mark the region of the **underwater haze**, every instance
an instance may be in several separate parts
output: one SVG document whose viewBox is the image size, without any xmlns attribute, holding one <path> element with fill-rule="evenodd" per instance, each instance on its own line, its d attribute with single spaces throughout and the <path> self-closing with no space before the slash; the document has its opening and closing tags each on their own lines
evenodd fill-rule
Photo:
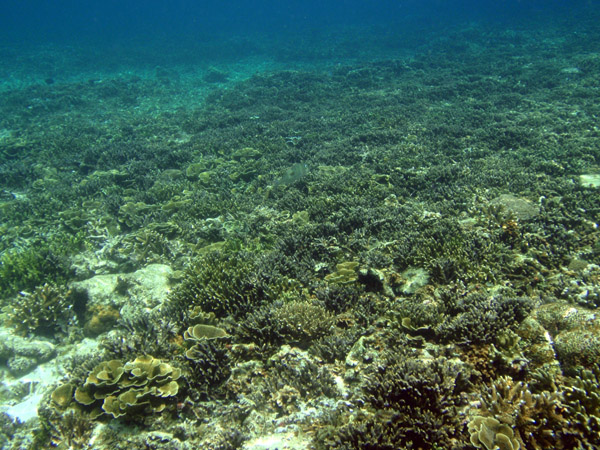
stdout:
<svg viewBox="0 0 600 450">
<path fill-rule="evenodd" d="M 487 450 L 598 449 L 600 443 L 600 1 L 469 0 L 209 1 L 3 1 L 0 7 L 0 449 L 255 450 L 483 449 Z"/>
<path fill-rule="evenodd" d="M 3 5 L 1 23 L 3 40 L 14 42 L 28 41 L 34 43 L 60 42 L 72 45 L 88 40 L 97 44 L 135 38 L 141 40 L 196 38 L 205 35 L 225 35 L 246 36 L 250 34 L 271 34 L 277 40 L 287 41 L 286 31 L 290 33 L 317 29 L 323 31 L 340 26 L 363 26 L 368 25 L 394 27 L 410 27 L 435 23 L 447 25 L 476 20 L 496 23 L 513 20 L 523 23 L 534 21 L 542 15 L 560 18 L 565 12 L 583 8 L 593 9 L 595 3 L 585 0 L 570 2 L 560 0 L 515 0 L 493 1 L 458 0 L 452 1 L 435 0 L 423 1 L 410 0 L 398 1 L 387 0 L 369 1 L 351 0 L 329 1 L 307 1 L 293 0 L 286 2 L 271 0 L 248 1 L 240 0 L 225 2 L 215 0 L 202 2 L 178 0 L 172 2 L 150 1 L 73 1 L 63 0 L 56 2 L 7 0 Z"/>
</svg>

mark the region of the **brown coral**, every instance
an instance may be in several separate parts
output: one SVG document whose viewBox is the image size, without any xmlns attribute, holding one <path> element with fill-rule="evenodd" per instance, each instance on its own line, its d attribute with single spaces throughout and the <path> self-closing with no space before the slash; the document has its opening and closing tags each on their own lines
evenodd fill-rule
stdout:
<svg viewBox="0 0 600 450">
<path fill-rule="evenodd" d="M 106 361 L 97 365 L 88 376 L 84 385 L 75 390 L 74 398 L 79 404 L 92 408 L 91 416 L 95 418 L 105 414 L 116 418 L 138 412 L 161 412 L 166 406 L 166 399 L 177 394 L 179 387 L 177 380 L 180 376 L 180 370 L 175 368 L 168 364 L 150 356 L 143 356 L 124 364 L 119 360 Z"/>
<path fill-rule="evenodd" d="M 488 417 L 476 416 L 469 422 L 468 427 L 470 435 L 470 442 L 477 448 L 484 448 L 487 450 L 520 450 L 520 445 L 515 437 L 514 432 L 510 426 L 501 423 L 494 418 Z"/>
<path fill-rule="evenodd" d="M 515 438 L 522 448 L 538 450 L 550 448 L 564 448 L 564 442 L 569 439 L 569 419 L 564 415 L 566 411 L 562 396 L 558 391 L 545 391 L 533 394 L 524 382 L 515 382 L 509 377 L 500 377 L 492 385 L 484 396 L 483 407 L 477 412 L 477 416 L 494 419 L 500 424 L 495 428 L 498 432 L 500 426 L 505 425 L 514 430 Z M 475 419 L 473 419 L 474 427 L 471 431 L 471 437 L 477 429 Z"/>
</svg>

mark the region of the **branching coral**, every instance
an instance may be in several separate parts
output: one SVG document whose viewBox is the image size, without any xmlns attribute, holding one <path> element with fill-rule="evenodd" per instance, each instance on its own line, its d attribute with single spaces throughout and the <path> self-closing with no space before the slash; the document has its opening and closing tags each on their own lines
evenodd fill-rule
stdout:
<svg viewBox="0 0 600 450">
<path fill-rule="evenodd" d="M 156 357 L 167 358 L 181 352 L 178 335 L 181 319 L 179 312 L 166 308 L 157 313 L 147 314 L 140 314 L 120 320 L 120 324 L 124 332 L 109 334 L 101 340 L 100 345 L 105 350 L 114 358 L 129 359 L 140 354 L 151 354 Z"/>
<path fill-rule="evenodd" d="M 469 389 L 468 375 L 462 367 L 442 359 L 430 361 L 390 354 L 382 365 L 378 366 L 368 379 L 365 389 L 364 402 L 368 405 L 367 414 L 361 412 L 339 429 L 337 435 L 325 438 L 323 443 L 326 448 L 347 449 L 364 449 L 381 448 L 388 449 L 419 448 L 423 449 L 446 448 L 461 448 L 459 442 L 465 438 L 458 407 L 466 402 L 466 393 Z"/>
<path fill-rule="evenodd" d="M 190 392 L 190 396 L 196 396 L 205 397 L 209 396 L 213 397 L 220 394 L 219 386 L 230 376 L 230 362 L 228 354 L 224 347 L 217 339 L 193 338 L 191 340 L 194 344 L 186 353 L 186 357 L 189 361 L 190 372 L 185 374 L 185 378 L 192 388 Z"/>
<path fill-rule="evenodd" d="M 266 300 L 274 297 L 277 289 L 273 286 L 267 283 L 257 275 L 252 256 L 248 254 L 239 253 L 229 254 L 218 252 L 212 252 L 202 256 L 191 265 L 187 272 L 186 278 L 174 295 L 173 300 L 178 303 L 187 307 L 198 306 L 207 313 L 213 312 L 219 317 L 230 315 L 236 318 L 240 318 L 259 306 Z"/>
<path fill-rule="evenodd" d="M 77 318 L 75 312 L 80 303 L 78 296 L 63 286 L 45 284 L 35 289 L 32 293 L 21 292 L 18 298 L 8 307 L 4 308 L 4 312 L 7 316 L 7 323 L 15 328 L 16 332 L 22 335 L 34 334 L 41 335 L 54 335 L 60 332 L 66 332 L 69 325 L 73 324 Z"/>
<path fill-rule="evenodd" d="M 513 443 L 513 449 L 520 448 L 514 446 L 513 438 L 507 430 L 512 429 L 516 440 L 521 448 L 540 450 L 551 448 L 564 448 L 565 443 L 573 440 L 573 431 L 566 410 L 561 393 L 557 391 L 544 391 L 532 394 L 524 382 L 514 382 L 510 377 L 500 377 L 492 385 L 484 395 L 482 408 L 470 423 L 471 439 L 485 444 L 483 436 L 488 434 L 484 426 L 488 422 L 487 429 L 503 434 Z M 508 439 L 496 437 L 492 441 L 499 446 L 498 438 L 508 446 Z M 488 421 L 487 418 L 494 418 L 493 423 Z"/>
<path fill-rule="evenodd" d="M 496 336 L 504 330 L 516 327 L 526 316 L 532 307 L 531 301 L 524 298 L 504 297 L 505 296 L 490 297 L 480 294 L 472 294 L 458 300 L 455 304 L 445 305 L 444 315 L 446 319 L 436 327 L 436 333 L 444 340 L 450 340 L 461 343 L 488 343 L 493 342 Z"/>
<path fill-rule="evenodd" d="M 52 412 L 49 418 L 44 421 L 45 428 L 50 437 L 53 447 L 60 449 L 70 450 L 89 449 L 91 444 L 90 442 L 92 435 L 94 424 L 86 414 L 78 411 L 71 410 L 63 414 L 59 414 L 56 410 Z"/>
<path fill-rule="evenodd" d="M 334 323 L 334 319 L 333 315 L 320 305 L 311 303 L 307 301 L 298 300 L 288 302 L 273 310 L 273 318 L 279 334 L 283 337 L 285 343 L 298 345 L 304 347 L 312 341 L 331 333 Z"/>
<path fill-rule="evenodd" d="M 59 235 L 48 241 L 44 240 L 36 240 L 27 248 L 3 252 L 0 256 L 0 296 L 12 295 L 22 290 L 32 290 L 46 282 L 61 284 L 68 278 L 69 272 L 67 268 L 67 256 L 79 248 L 82 240 L 80 236 Z"/>
<path fill-rule="evenodd" d="M 462 296 L 454 292 L 442 291 L 443 295 L 433 301 L 416 296 L 391 303 L 393 307 L 387 313 L 393 320 L 400 321 L 407 331 L 425 335 L 433 335 L 442 342 L 454 342 L 462 344 L 483 344 L 495 342 L 497 336 L 507 330 L 515 329 L 527 315 L 532 307 L 532 302 L 525 298 L 498 296 L 493 297 L 480 293 L 475 293 Z"/>
<path fill-rule="evenodd" d="M 566 406 L 573 426 L 582 437 L 581 441 L 585 443 L 586 441 L 595 446 L 600 445 L 600 367 L 596 366 L 594 370 L 580 369 L 576 376 L 568 379 L 564 392 Z M 588 447 L 582 444 L 583 449 Z"/>
</svg>

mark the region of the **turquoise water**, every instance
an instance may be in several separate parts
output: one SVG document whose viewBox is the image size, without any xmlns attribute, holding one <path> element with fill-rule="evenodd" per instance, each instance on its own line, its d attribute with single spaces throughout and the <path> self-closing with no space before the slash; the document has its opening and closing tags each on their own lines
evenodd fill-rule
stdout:
<svg viewBox="0 0 600 450">
<path fill-rule="evenodd" d="M 599 131 L 600 33 L 597 2 L 528 1 L 150 2 L 6 2 L 0 13 L 0 447 L 8 449 L 84 448 L 139 449 L 474 449 L 599 448 L 600 262 L 600 156 Z"/>
</svg>

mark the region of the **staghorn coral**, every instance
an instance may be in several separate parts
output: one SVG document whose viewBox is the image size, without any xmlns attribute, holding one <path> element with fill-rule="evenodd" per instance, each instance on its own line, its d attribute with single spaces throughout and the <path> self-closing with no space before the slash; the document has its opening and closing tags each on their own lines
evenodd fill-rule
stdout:
<svg viewBox="0 0 600 450">
<path fill-rule="evenodd" d="M 272 347 L 283 344 L 295 345 L 305 349 L 314 341 L 333 333 L 335 320 L 334 316 L 321 305 L 305 300 L 293 299 L 285 302 L 278 301 L 271 305 L 264 305 L 255 311 L 248 314 L 234 331 L 237 338 L 244 342 L 251 342 Z"/>
<path fill-rule="evenodd" d="M 576 439 L 576 433 L 567 414 L 562 394 L 558 391 L 543 391 L 535 394 L 531 392 L 526 384 L 522 382 L 514 382 L 510 377 L 504 376 L 499 378 L 488 388 L 483 397 L 482 408 L 476 412 L 476 416 L 487 418 L 492 418 L 499 423 L 495 425 L 487 424 L 497 433 L 505 429 L 504 425 L 514 430 L 514 438 L 522 448 L 541 450 L 549 448 L 573 448 L 566 445 Z M 470 432 L 481 434 L 482 430 L 481 419 L 473 418 Z"/>
<path fill-rule="evenodd" d="M 572 425 L 577 431 L 579 435 L 582 448 L 589 448 L 600 445 L 600 366 L 595 366 L 594 370 L 584 369 L 578 370 L 575 376 L 567 379 L 564 391 L 564 399 Z"/>
<path fill-rule="evenodd" d="M 419 446 L 419 441 L 413 443 L 414 434 L 423 433 L 423 425 L 435 430 L 444 425 L 436 420 L 435 415 L 424 416 L 420 411 L 416 411 L 415 415 L 409 416 L 390 410 L 385 410 L 372 413 L 360 412 L 348 423 L 338 427 L 330 427 L 317 433 L 314 445 L 320 450 L 407 450 L 417 448 L 450 448 L 446 447 Z M 463 448 L 459 445 L 455 445 L 451 448 Z"/>
<path fill-rule="evenodd" d="M 183 336 L 186 343 L 189 347 L 185 352 L 185 356 L 189 362 L 191 368 L 190 373 L 186 375 L 186 379 L 194 387 L 193 391 L 204 396 L 210 393 L 216 393 L 216 389 L 230 374 L 228 354 L 223 345 L 223 340 L 229 339 L 229 335 L 222 329 L 212 325 L 202 324 L 196 324 L 185 331 Z"/>
<path fill-rule="evenodd" d="M 119 320 L 119 328 L 107 334 L 101 340 L 99 345 L 115 359 L 130 359 L 140 354 L 151 354 L 158 358 L 169 358 L 176 354 L 181 353 L 182 349 L 180 345 L 181 337 L 179 333 L 182 316 L 182 312 L 162 307 L 159 311 L 155 311 L 149 314 L 144 311 Z"/>
<path fill-rule="evenodd" d="M 80 411 L 70 410 L 62 414 L 55 410 L 44 412 L 42 424 L 45 431 L 49 437 L 53 447 L 63 450 L 81 450 L 91 448 L 91 440 L 94 427 L 94 423 L 87 414 Z"/>
<path fill-rule="evenodd" d="M 277 324 L 272 313 L 273 309 L 271 305 L 264 305 L 255 311 L 248 314 L 245 318 L 234 331 L 237 341 L 249 343 L 254 343 L 265 347 L 265 349 L 269 348 L 273 348 L 279 343 L 283 342 L 283 336 L 279 333 Z"/>
<path fill-rule="evenodd" d="M 25 424 L 17 420 L 15 420 L 10 416 L 3 411 L 0 415 L 0 448 L 15 448 L 14 443 L 15 437 L 18 435 L 19 431 L 25 428 Z M 13 447 L 9 447 L 9 443 L 12 441 L 13 443 Z"/>
<path fill-rule="evenodd" d="M 305 347 L 314 340 L 331 333 L 334 323 L 334 317 L 323 306 L 306 301 L 300 300 L 295 300 L 285 303 L 275 308 L 272 313 L 277 332 L 282 338 L 285 343 Z"/>
<path fill-rule="evenodd" d="M 231 254 L 219 252 L 210 252 L 200 257 L 188 268 L 186 277 L 171 299 L 184 307 L 190 308 L 197 306 L 207 313 L 214 313 L 218 318 L 230 315 L 236 318 L 241 318 L 270 298 L 274 298 L 277 292 L 277 288 L 261 279 L 257 274 L 252 255 L 241 252 Z"/>
<path fill-rule="evenodd" d="M 310 353 L 319 357 L 328 363 L 333 363 L 336 361 L 342 361 L 344 360 L 359 337 L 359 330 L 356 326 L 345 330 L 336 329 L 334 333 L 327 335 L 315 340 L 309 348 Z"/>
<path fill-rule="evenodd" d="M 78 251 L 83 244 L 83 239 L 82 235 L 73 236 L 61 233 L 51 236 L 44 236 L 31 239 L 28 247 L 11 249 L 0 254 L 0 298 L 13 295 L 23 290 L 31 291 L 45 283 L 60 285 L 70 278 L 71 273 L 69 267 L 69 256 Z"/>
<path fill-rule="evenodd" d="M 457 292 L 448 290 L 442 290 L 435 298 L 425 295 L 416 295 L 391 301 L 386 314 L 393 322 L 400 323 L 405 331 L 429 337 L 435 337 L 437 341 L 479 345 L 492 343 L 496 341 L 497 336 L 507 330 L 513 330 L 524 320 L 533 306 L 530 299 L 504 296 L 488 296 L 482 293 L 477 293 L 462 295 Z"/>
<path fill-rule="evenodd" d="M 356 303 L 357 303 L 362 292 L 360 286 L 356 285 L 339 285 L 327 283 L 323 283 L 317 287 L 315 294 L 317 298 L 330 311 L 336 314 L 342 313 L 354 307 Z"/>
<path fill-rule="evenodd" d="M 185 355 L 188 361 L 189 370 L 184 377 L 190 387 L 187 391 L 190 396 L 196 398 L 203 398 L 219 396 L 221 393 L 220 386 L 226 381 L 230 374 L 230 359 L 228 353 L 220 339 L 192 339 L 194 345 L 186 351 Z"/>
<path fill-rule="evenodd" d="M 505 330 L 514 328 L 525 318 L 533 306 L 531 301 L 525 298 L 505 297 L 506 296 L 488 297 L 482 294 L 471 294 L 457 300 L 455 304 L 451 303 L 445 305 L 444 318 L 447 319 L 435 326 L 435 331 L 443 341 L 452 341 L 460 343 L 492 343 L 498 334 Z"/>
<path fill-rule="evenodd" d="M 319 448 L 338 449 L 409 449 L 462 448 L 465 437 L 459 407 L 466 403 L 466 394 L 470 387 L 467 380 L 468 375 L 463 367 L 442 359 L 428 361 L 409 356 L 408 349 L 398 354 L 387 353 L 382 363 L 373 368 L 367 379 L 362 400 L 367 406 L 356 413 L 347 416 L 344 424 L 333 433 L 317 436 L 316 444 Z"/>
<path fill-rule="evenodd" d="M 69 326 L 77 321 L 76 311 L 83 309 L 81 298 L 65 287 L 48 284 L 44 284 L 30 293 L 21 292 L 18 298 L 13 301 L 10 306 L 3 308 L 7 318 L 7 324 L 13 327 L 17 333 L 23 336 L 31 334 L 53 336 L 61 332 L 66 333 Z"/>
</svg>

